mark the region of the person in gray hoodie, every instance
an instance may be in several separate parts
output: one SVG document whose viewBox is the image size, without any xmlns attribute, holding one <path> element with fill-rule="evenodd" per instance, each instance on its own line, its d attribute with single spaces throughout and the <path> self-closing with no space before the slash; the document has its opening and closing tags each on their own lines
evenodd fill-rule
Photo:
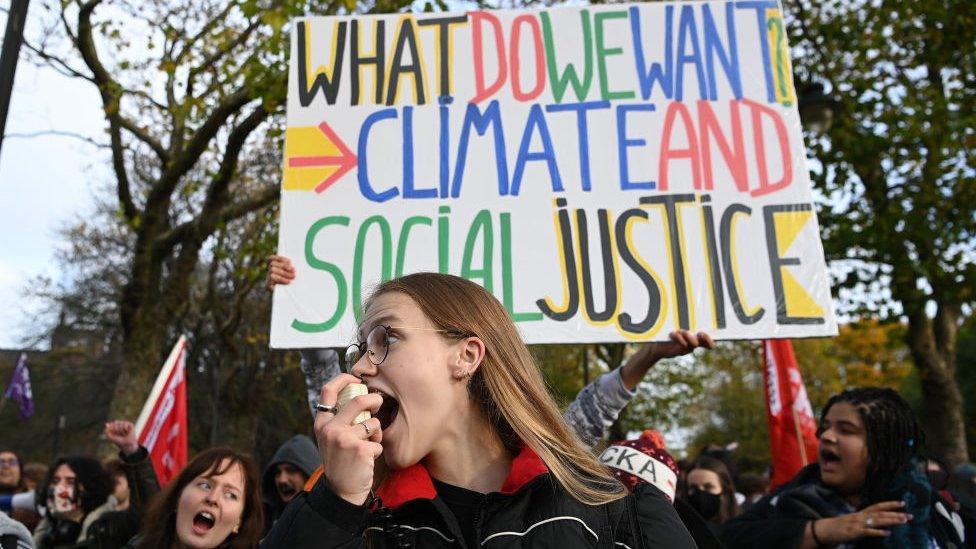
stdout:
<svg viewBox="0 0 976 549">
<path fill-rule="evenodd" d="M 27 528 L 19 522 L 12 519 L 3 513 L 0 513 L 0 548 L 5 549 L 34 549 L 34 544 L 33 539 Z"/>
<path fill-rule="evenodd" d="M 317 448 L 311 439 L 304 435 L 295 435 L 280 446 L 264 471 L 262 479 L 262 494 L 266 510 L 267 526 L 270 527 L 291 500 L 302 491 L 305 483 L 321 461 Z"/>
</svg>

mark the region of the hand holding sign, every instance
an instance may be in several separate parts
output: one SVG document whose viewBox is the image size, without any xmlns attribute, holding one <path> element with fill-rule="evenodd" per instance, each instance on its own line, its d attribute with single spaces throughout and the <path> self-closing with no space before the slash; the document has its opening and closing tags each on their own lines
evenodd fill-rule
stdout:
<svg viewBox="0 0 976 549">
<path fill-rule="evenodd" d="M 686 330 L 679 330 L 669 333 L 670 341 L 644 344 L 621 368 L 621 376 L 626 387 L 632 391 L 636 389 L 637 385 L 654 365 L 661 359 L 672 358 L 688 354 L 699 348 L 711 349 L 715 347 L 715 343 L 711 336 L 704 332 L 693 333 Z"/>
<path fill-rule="evenodd" d="M 266 287 L 269 292 L 273 292 L 275 285 L 279 284 L 288 285 L 295 277 L 295 270 L 289 258 L 283 256 L 271 255 L 268 261 L 268 272 L 266 280 Z"/>
</svg>

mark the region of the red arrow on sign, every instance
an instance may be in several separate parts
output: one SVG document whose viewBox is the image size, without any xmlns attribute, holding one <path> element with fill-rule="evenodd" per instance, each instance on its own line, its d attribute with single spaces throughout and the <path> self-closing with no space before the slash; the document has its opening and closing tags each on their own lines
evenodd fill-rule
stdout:
<svg viewBox="0 0 976 549">
<path fill-rule="evenodd" d="M 316 193 L 321 193 L 357 165 L 358 161 L 357 157 L 336 134 L 326 122 L 322 122 L 318 127 L 328 140 L 339 149 L 340 154 L 336 156 L 311 156 L 289 157 L 288 162 L 289 167 L 296 168 L 337 166 L 338 169 L 317 185 L 314 189 Z"/>
</svg>

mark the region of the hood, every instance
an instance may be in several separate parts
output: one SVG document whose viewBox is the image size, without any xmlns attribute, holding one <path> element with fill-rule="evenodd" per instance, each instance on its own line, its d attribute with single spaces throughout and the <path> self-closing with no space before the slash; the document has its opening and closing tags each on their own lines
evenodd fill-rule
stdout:
<svg viewBox="0 0 976 549">
<path fill-rule="evenodd" d="M 311 439 L 304 435 L 296 435 L 281 445 L 265 469 L 262 479 L 262 490 L 265 500 L 277 504 L 282 503 L 275 486 L 275 466 L 281 463 L 289 463 L 303 472 L 306 476 L 310 476 L 321 464 L 321 458 L 315 445 Z"/>
<path fill-rule="evenodd" d="M 12 519 L 4 513 L 0 512 L 0 536 L 14 535 L 19 540 L 31 547 L 34 546 L 33 538 L 29 530 L 21 523 Z"/>
</svg>

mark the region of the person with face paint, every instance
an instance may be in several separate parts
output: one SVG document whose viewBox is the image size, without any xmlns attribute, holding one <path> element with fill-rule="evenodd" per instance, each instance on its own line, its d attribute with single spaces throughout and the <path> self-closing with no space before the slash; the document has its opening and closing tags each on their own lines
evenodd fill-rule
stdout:
<svg viewBox="0 0 976 549">
<path fill-rule="evenodd" d="M 103 515 L 114 510 L 114 501 L 107 501 L 112 491 L 112 480 L 99 461 L 86 457 L 68 457 L 58 459 L 51 467 L 39 493 L 43 499 L 46 515 L 34 532 L 35 545 L 39 549 L 86 546 L 89 541 L 89 530 L 92 524 Z"/>
<path fill-rule="evenodd" d="M 212 549 L 217 547 L 231 549 L 253 549 L 258 543 L 264 530 L 264 519 L 256 466 L 250 457 L 228 448 L 211 448 L 195 456 L 171 482 L 154 499 L 144 519 L 142 533 L 128 544 L 127 549 Z"/>
<path fill-rule="evenodd" d="M 381 283 L 367 302 L 357 341 L 345 352 L 350 374 L 341 374 L 322 388 L 314 427 L 324 471 L 286 508 L 261 547 L 316 548 L 351 547 L 599 547 L 690 548 L 696 545 L 662 491 L 646 483 L 629 494 L 565 423 L 540 373 L 504 306 L 480 285 L 457 276 L 419 272 Z M 355 382 L 366 384 L 369 392 L 338 406 L 339 393 Z M 358 419 L 363 411 L 371 412 L 370 419 Z"/>
<path fill-rule="evenodd" d="M 734 485 L 729 470 L 721 460 L 708 456 L 700 456 L 690 467 L 686 475 L 681 496 L 700 516 L 708 522 L 713 531 L 717 530 L 717 526 L 740 514 L 740 509 L 736 501 Z"/>
<path fill-rule="evenodd" d="M 849 389 L 830 398 L 821 415 L 819 430 L 820 449 L 817 462 L 802 469 L 791 481 L 760 500 L 744 514 L 721 526 L 722 541 L 730 548 L 781 547 L 788 549 L 838 546 L 846 548 L 877 547 L 930 549 L 971 546 L 975 532 L 970 532 L 948 502 L 931 486 L 920 458 L 923 436 L 915 414 L 905 400 L 893 390 L 869 387 Z"/>
</svg>

